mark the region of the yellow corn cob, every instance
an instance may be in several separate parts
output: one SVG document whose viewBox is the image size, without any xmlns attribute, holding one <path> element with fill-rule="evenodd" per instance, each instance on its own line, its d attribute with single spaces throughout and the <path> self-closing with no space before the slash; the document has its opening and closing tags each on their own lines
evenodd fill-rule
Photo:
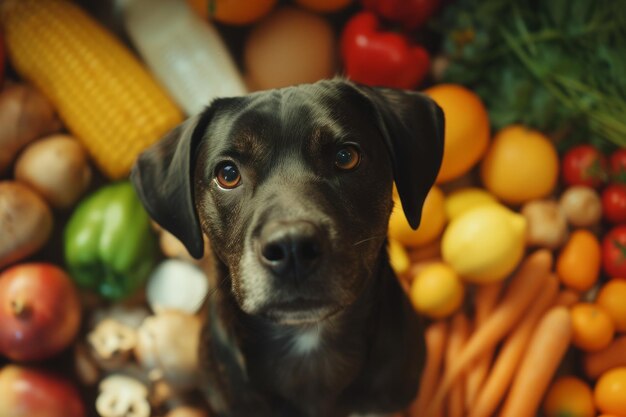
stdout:
<svg viewBox="0 0 626 417">
<path fill-rule="evenodd" d="M 0 18 L 11 64 L 22 77 L 37 86 L 53 103 L 67 128 L 83 142 L 98 166 L 109 178 L 118 179 L 127 175 L 137 155 L 183 119 L 181 112 L 131 52 L 109 32 L 77 6 L 65 0 L 4 0 L 0 7 Z"/>
</svg>

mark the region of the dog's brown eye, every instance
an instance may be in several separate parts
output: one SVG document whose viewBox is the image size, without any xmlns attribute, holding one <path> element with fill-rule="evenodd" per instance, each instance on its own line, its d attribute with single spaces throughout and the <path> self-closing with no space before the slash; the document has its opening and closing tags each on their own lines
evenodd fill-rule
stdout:
<svg viewBox="0 0 626 417">
<path fill-rule="evenodd" d="M 346 145 L 339 149 L 336 154 L 335 159 L 335 166 L 342 170 L 350 170 L 354 169 L 358 166 L 361 159 L 360 153 L 357 147 L 352 145 Z"/>
<path fill-rule="evenodd" d="M 220 187 L 227 189 L 231 189 L 237 187 L 241 182 L 241 176 L 239 170 L 235 164 L 231 162 L 225 162 L 220 164 L 216 170 L 215 178 Z"/>
</svg>

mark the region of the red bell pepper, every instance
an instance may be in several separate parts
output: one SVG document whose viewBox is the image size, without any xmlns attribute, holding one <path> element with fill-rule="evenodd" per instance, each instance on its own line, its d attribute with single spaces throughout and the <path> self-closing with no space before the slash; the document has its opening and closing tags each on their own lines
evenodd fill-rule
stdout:
<svg viewBox="0 0 626 417">
<path fill-rule="evenodd" d="M 343 31 L 341 39 L 341 52 L 347 77 L 356 82 L 368 85 L 410 89 L 417 87 L 428 73 L 430 66 L 430 58 L 426 49 L 419 45 L 411 45 L 406 37 L 398 33 L 381 31 L 378 17 L 372 12 L 362 12 L 353 16 L 347 23 Z"/>
<path fill-rule="evenodd" d="M 413 30 L 423 25 L 437 10 L 440 4 L 440 0 L 360 0 L 366 9 L 374 12 L 387 20 L 401 24 L 406 30 Z"/>
</svg>

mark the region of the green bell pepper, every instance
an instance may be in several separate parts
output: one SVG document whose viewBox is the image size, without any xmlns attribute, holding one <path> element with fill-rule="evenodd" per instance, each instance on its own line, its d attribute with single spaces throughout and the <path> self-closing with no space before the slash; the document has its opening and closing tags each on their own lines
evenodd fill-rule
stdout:
<svg viewBox="0 0 626 417">
<path fill-rule="evenodd" d="M 156 237 L 151 228 L 149 216 L 139 200 L 130 182 L 124 181 L 104 186 L 80 202 L 68 221 L 64 233 L 64 250 L 66 265 L 71 275 L 79 286 L 94 290 L 105 298 L 117 300 L 130 296 L 143 285 L 155 265 L 158 255 L 158 248 Z"/>
</svg>

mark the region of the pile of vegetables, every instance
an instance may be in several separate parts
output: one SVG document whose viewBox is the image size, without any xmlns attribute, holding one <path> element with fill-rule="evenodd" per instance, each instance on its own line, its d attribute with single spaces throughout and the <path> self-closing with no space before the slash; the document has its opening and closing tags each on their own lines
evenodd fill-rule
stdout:
<svg viewBox="0 0 626 417">
<path fill-rule="evenodd" d="M 0 5 L 0 22 L 7 39 L 0 38 L 0 64 L 8 50 L 8 71 L 0 65 L 0 271 L 0 415 L 32 416 L 45 409 L 51 417 L 207 417 L 199 392 L 197 347 L 205 312 L 202 305 L 212 285 L 206 258 L 195 262 L 180 242 L 151 222 L 126 178 L 133 158 L 165 130 L 197 111 L 214 96 L 239 94 L 327 78 L 338 72 L 365 84 L 423 90 L 443 108 L 446 118 L 444 161 L 436 183 L 427 196 L 419 230 L 410 229 L 398 202 L 389 222 L 390 261 L 417 311 L 427 318 L 427 361 L 420 390 L 410 408 L 394 417 L 441 416 L 595 416 L 599 414 L 626 417 L 626 337 L 626 125 L 622 116 L 626 113 L 626 10 L 616 2 L 585 0 L 543 2 L 406 0 L 187 0 L 134 1 L 112 20 L 109 14 L 97 19 L 69 0 L 49 0 L 43 8 L 36 0 L 7 0 Z M 73 28 L 65 34 L 30 30 L 21 13 L 49 22 L 45 11 Z M 61 37 L 72 47 L 41 57 L 37 51 L 50 51 Z M 130 72 L 149 94 L 130 93 Z M 89 69 L 79 67 L 85 50 L 90 52 Z"/>
<path fill-rule="evenodd" d="M 443 53 L 450 59 L 450 65 L 444 73 L 444 80 L 470 86 L 486 102 L 494 128 L 499 129 L 513 123 L 520 123 L 564 137 L 565 145 L 577 142 L 593 143 L 599 146 L 626 146 L 626 82 L 623 75 L 626 70 L 626 11 L 621 3 L 608 0 L 595 0 L 516 2 L 505 0 L 491 0 L 485 1 L 459 0 L 451 3 L 438 23 L 438 28 L 444 35 Z"/>
</svg>

